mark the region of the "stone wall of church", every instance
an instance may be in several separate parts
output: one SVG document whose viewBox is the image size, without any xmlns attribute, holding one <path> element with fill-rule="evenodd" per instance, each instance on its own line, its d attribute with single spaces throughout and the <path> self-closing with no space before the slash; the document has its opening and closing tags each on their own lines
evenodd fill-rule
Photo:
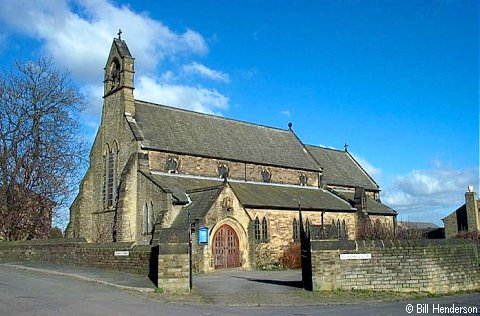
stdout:
<svg viewBox="0 0 480 316">
<path fill-rule="evenodd" d="M 297 211 L 281 210 L 248 209 L 247 212 L 253 221 L 257 216 L 261 224 L 264 217 L 267 218 L 269 232 L 267 240 L 259 240 L 254 242 L 255 248 L 254 254 L 255 258 L 255 266 L 260 267 L 270 265 L 278 261 L 281 256 L 288 245 L 294 241 L 293 230 L 293 224 L 294 218 L 299 224 L 299 215 Z M 323 217 L 323 224 L 330 225 L 332 220 L 341 222 L 345 221 L 349 239 L 355 239 L 356 223 L 356 213 L 334 212 L 324 212 Z M 306 223 L 307 219 L 311 225 L 322 225 L 322 212 L 302 211 L 303 222 Z"/>
<path fill-rule="evenodd" d="M 130 213 L 136 213 L 136 180 L 130 177 L 128 185 L 123 193 L 123 197 L 118 194 L 118 200 L 124 199 L 123 207 L 118 209 L 112 206 L 109 210 L 105 209 L 103 197 L 103 185 L 105 169 L 104 155 L 107 149 L 107 143 L 111 148 L 116 141 L 118 148 L 117 184 L 121 187 L 121 175 L 125 173 L 125 169 L 131 156 L 137 149 L 137 144 L 129 127 L 124 115 L 124 108 L 122 105 L 124 95 L 121 90 L 104 99 L 104 106 L 101 124 L 98 131 L 89 157 L 90 164 L 86 174 L 80 186 L 79 193 L 71 208 L 71 216 L 74 220 L 68 227 L 67 235 L 70 237 L 82 237 L 91 242 L 99 236 L 94 236 L 94 220 L 98 219 L 100 213 L 107 211 L 112 211 L 116 210 L 121 216 L 128 217 Z M 99 231 L 104 231 L 112 229 L 112 222 L 110 220 L 101 223 L 109 227 L 100 227 L 95 230 Z M 127 235 L 121 235 L 127 230 L 123 229 L 121 234 L 117 234 L 121 241 L 133 241 L 133 239 L 127 237 Z M 97 226 L 101 224 L 95 223 Z M 132 236 L 136 236 L 134 232 Z"/>
<path fill-rule="evenodd" d="M 318 187 L 318 172 L 302 171 L 302 170 L 260 165 L 210 158 L 201 157 L 186 155 L 180 155 L 157 151 L 149 151 L 149 169 L 166 172 L 167 168 L 166 163 L 169 158 L 173 158 L 177 160 L 178 164 L 178 173 L 201 176 L 215 177 L 219 177 L 217 169 L 220 163 L 228 166 L 229 172 L 229 178 L 233 179 L 262 182 L 263 180 L 261 173 L 264 169 L 269 171 L 271 175 L 271 182 L 278 183 L 295 184 L 299 184 L 299 178 L 301 174 L 305 174 L 308 180 L 307 185 Z"/>
<path fill-rule="evenodd" d="M 135 239 L 138 244 L 149 244 L 152 239 L 152 232 L 148 232 L 146 226 L 145 228 L 144 213 L 146 204 L 150 207 L 153 212 L 154 225 L 161 225 L 168 210 L 169 206 L 167 194 L 143 174 L 139 172 L 138 176 L 137 193 L 137 199 L 138 201 L 135 215 L 135 230 L 136 232 Z"/>
<path fill-rule="evenodd" d="M 393 216 L 373 215 L 369 215 L 369 217 L 372 223 L 374 224 L 377 220 L 385 227 L 393 232 L 395 223 L 395 217 Z"/>
</svg>

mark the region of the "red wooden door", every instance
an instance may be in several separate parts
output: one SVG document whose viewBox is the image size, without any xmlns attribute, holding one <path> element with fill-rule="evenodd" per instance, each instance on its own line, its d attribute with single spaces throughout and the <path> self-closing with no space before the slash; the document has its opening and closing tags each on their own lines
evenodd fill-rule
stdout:
<svg viewBox="0 0 480 316">
<path fill-rule="evenodd" d="M 228 225 L 222 225 L 215 234 L 214 239 L 214 246 L 213 250 L 214 260 L 215 269 L 228 268 L 240 267 L 239 244 L 238 237 L 235 231 Z"/>
</svg>

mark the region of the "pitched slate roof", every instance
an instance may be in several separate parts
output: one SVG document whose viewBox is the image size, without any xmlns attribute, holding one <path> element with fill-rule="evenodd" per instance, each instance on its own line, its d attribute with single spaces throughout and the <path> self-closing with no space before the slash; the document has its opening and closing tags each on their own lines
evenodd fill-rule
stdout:
<svg viewBox="0 0 480 316">
<path fill-rule="evenodd" d="M 334 195 L 327 191 L 318 188 L 295 186 L 288 186 L 269 184 L 264 184 L 243 182 L 231 182 L 230 185 L 241 203 L 246 207 L 257 208 L 286 209 L 290 209 L 297 210 L 300 196 L 301 205 L 302 209 L 309 210 L 355 211 L 348 202 Z"/>
<path fill-rule="evenodd" d="M 368 196 L 367 195 L 366 202 L 366 211 L 368 214 L 377 215 L 396 215 L 397 213 L 396 211 L 380 202 Z M 351 192 L 336 192 L 340 195 L 351 202 L 352 204 L 354 200 L 355 193 Z"/>
<path fill-rule="evenodd" d="M 135 117 L 136 125 L 141 132 L 140 138 L 143 137 L 142 146 L 147 149 L 159 150 L 176 153 L 254 163 L 262 165 L 278 166 L 315 171 L 319 171 L 319 166 L 291 131 L 262 126 L 211 115 L 204 114 L 140 101 L 136 101 L 136 110 Z"/>
<path fill-rule="evenodd" d="M 193 221 L 196 219 L 203 219 L 214 203 L 224 188 L 223 184 L 221 186 L 199 190 L 188 193 L 191 203 L 185 206 L 177 216 L 172 224 L 172 228 L 181 228 L 183 227 L 188 228 L 188 211 L 192 212 L 191 213 L 191 220 Z"/>
<path fill-rule="evenodd" d="M 122 58 L 123 57 L 132 57 L 132 56 L 124 40 L 119 39 L 115 38 L 114 41 L 114 43 L 118 50 Z"/>
<path fill-rule="evenodd" d="M 308 145 L 307 144 L 306 148 L 320 165 L 323 169 L 323 179 L 330 185 L 336 185 L 352 187 L 364 187 L 365 189 L 378 190 L 379 188 L 375 182 L 363 169 L 348 152 L 342 150 L 338 150 Z"/>
<path fill-rule="evenodd" d="M 188 199 L 186 193 L 190 191 L 194 191 L 200 189 L 215 188 L 222 185 L 223 181 L 222 179 L 207 179 L 195 177 L 186 177 L 182 176 L 170 175 L 154 173 L 149 173 L 147 176 L 155 183 L 159 186 L 166 191 L 171 192 L 175 201 L 181 204 L 188 204 Z"/>
<path fill-rule="evenodd" d="M 246 207 L 257 208 L 284 209 L 298 210 L 298 197 L 301 197 L 301 201 L 302 209 L 310 210 L 355 211 L 348 202 L 329 192 L 318 188 L 306 187 L 291 185 L 282 185 L 266 183 L 235 181 L 233 180 L 228 182 L 241 204 Z M 181 175 L 158 173 L 150 173 L 148 177 L 163 189 L 171 192 L 176 200 L 185 204 L 188 202 L 187 193 L 194 206 L 203 209 L 209 202 L 205 204 L 198 202 L 194 204 L 194 199 L 206 198 L 208 202 L 211 196 L 205 196 L 207 191 L 223 188 L 223 181 L 220 179 L 211 179 L 196 177 L 190 177 Z"/>
</svg>

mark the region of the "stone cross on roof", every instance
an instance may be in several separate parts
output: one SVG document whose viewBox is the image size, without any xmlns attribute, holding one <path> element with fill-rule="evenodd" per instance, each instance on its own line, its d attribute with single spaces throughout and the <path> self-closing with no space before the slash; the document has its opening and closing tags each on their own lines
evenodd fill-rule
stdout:
<svg viewBox="0 0 480 316">
<path fill-rule="evenodd" d="M 118 34 L 118 39 L 121 40 L 121 37 L 122 31 L 120 28 L 117 34 Z"/>
<path fill-rule="evenodd" d="M 345 152 L 348 152 L 348 146 L 350 146 L 346 143 L 345 142 L 344 147 Z"/>
</svg>

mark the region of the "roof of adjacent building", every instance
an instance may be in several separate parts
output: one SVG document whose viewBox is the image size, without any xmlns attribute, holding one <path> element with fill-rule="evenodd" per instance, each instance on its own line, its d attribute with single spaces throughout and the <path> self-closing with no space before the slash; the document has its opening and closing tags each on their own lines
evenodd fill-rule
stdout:
<svg viewBox="0 0 480 316">
<path fill-rule="evenodd" d="M 279 209 L 298 210 L 300 201 L 302 209 L 308 210 L 329 211 L 356 211 L 349 202 L 323 189 L 312 187 L 306 187 L 291 185 L 283 185 L 268 183 L 246 182 L 233 180 L 228 182 L 240 202 L 244 207 L 251 208 L 260 208 Z M 224 185 L 221 179 L 194 177 L 190 177 L 181 175 L 158 173 L 149 173 L 149 178 L 165 191 L 172 192 L 172 195 L 177 202 L 185 204 L 191 201 L 190 207 L 199 209 L 194 212 L 206 212 L 205 207 L 209 205 L 213 193 L 208 190 L 215 190 Z M 206 202 L 200 202 L 200 198 L 205 198 Z"/>
<path fill-rule="evenodd" d="M 320 147 L 317 146 L 307 145 L 307 149 L 323 169 L 323 179 L 330 185 L 335 185 L 351 187 L 363 187 L 366 189 L 375 190 L 379 190 L 378 186 L 375 182 L 352 156 L 346 151 Z"/>
<path fill-rule="evenodd" d="M 443 220 L 447 218 L 447 217 L 455 215 L 458 212 L 466 212 L 466 204 L 464 203 L 454 211 L 450 213 L 446 216 L 441 219 Z M 479 212 L 480 210 L 480 199 L 477 199 L 478 207 Z"/>
<path fill-rule="evenodd" d="M 368 196 L 366 198 L 366 211 L 368 214 L 375 215 L 396 215 L 397 213 L 396 211 L 382 203 Z M 341 191 L 343 192 L 336 192 L 340 195 L 351 202 L 352 203 L 354 203 L 355 192 L 345 192 Z"/>
<path fill-rule="evenodd" d="M 439 226 L 433 223 L 429 222 L 425 222 L 407 221 L 399 221 L 398 224 L 399 226 L 403 226 L 408 228 L 427 229 L 436 229 L 440 228 Z"/>
<path fill-rule="evenodd" d="M 314 171 L 320 170 L 318 165 L 291 130 L 283 130 L 225 118 L 217 116 L 204 114 L 136 100 L 135 121 L 140 133 L 139 137 L 144 148 L 169 152 L 236 161 Z"/>
</svg>

